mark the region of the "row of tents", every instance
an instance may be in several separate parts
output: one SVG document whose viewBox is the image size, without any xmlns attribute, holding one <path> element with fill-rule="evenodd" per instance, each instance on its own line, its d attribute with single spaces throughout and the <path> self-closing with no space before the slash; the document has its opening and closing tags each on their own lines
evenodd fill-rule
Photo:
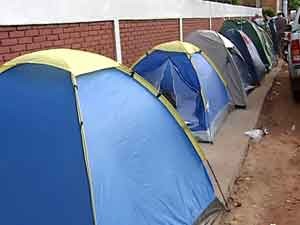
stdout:
<svg viewBox="0 0 300 225">
<path fill-rule="evenodd" d="M 0 202 L 1 222 L 7 225 L 25 224 L 38 225 L 114 225 L 118 224 L 135 225 L 158 225 L 165 224 L 180 225 L 193 224 L 208 225 L 213 223 L 224 207 L 217 197 L 214 185 L 217 181 L 212 170 L 206 157 L 190 130 L 202 138 L 210 140 L 228 112 L 231 103 L 240 107 L 247 107 L 247 93 L 260 82 L 263 76 L 255 76 L 248 67 L 258 68 L 252 54 L 247 49 L 252 65 L 245 57 L 238 47 L 216 32 L 198 31 L 190 34 L 185 42 L 172 42 L 159 45 L 150 50 L 130 69 L 110 59 L 100 55 L 76 50 L 62 49 L 46 50 L 20 56 L 0 66 L 0 132 L 1 142 L 0 161 L 1 169 Z"/>
<path fill-rule="evenodd" d="M 265 72 L 271 69 L 276 60 L 271 41 L 268 34 L 264 30 L 248 20 L 226 20 L 220 32 L 201 30 L 195 31 L 187 35 L 184 42 L 176 41 L 161 44 L 146 52 L 147 53 L 132 66 L 132 70 L 138 73 L 153 85 L 161 93 L 166 96 L 183 118 L 190 128 L 193 133 L 200 141 L 209 142 L 213 142 L 216 133 L 233 107 L 243 108 L 247 108 L 247 96 L 255 87 L 259 85 L 265 74 Z"/>
</svg>

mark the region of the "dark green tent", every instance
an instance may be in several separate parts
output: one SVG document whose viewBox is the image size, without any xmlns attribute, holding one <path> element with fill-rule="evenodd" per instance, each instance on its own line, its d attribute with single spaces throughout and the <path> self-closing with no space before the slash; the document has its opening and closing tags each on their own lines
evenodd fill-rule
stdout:
<svg viewBox="0 0 300 225">
<path fill-rule="evenodd" d="M 274 45 L 274 44 L 269 33 L 261 27 L 257 26 L 259 27 L 257 27 L 261 33 L 264 40 L 263 40 L 266 45 L 268 52 L 270 55 L 272 62 L 273 65 L 276 64 L 277 59 L 276 56 Z"/>
<path fill-rule="evenodd" d="M 231 29 L 237 29 L 242 31 L 248 35 L 248 36 L 253 42 L 263 62 L 268 69 L 271 69 L 272 65 L 273 58 L 273 51 L 268 39 L 264 36 L 266 35 L 263 30 L 264 29 L 260 28 L 252 22 L 248 20 L 226 20 L 223 25 L 220 31 L 220 33 L 224 33 L 226 30 Z"/>
</svg>

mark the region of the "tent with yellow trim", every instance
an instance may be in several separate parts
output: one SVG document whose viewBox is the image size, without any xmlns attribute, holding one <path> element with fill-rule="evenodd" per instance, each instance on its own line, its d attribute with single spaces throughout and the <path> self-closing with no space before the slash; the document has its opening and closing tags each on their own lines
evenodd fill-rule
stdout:
<svg viewBox="0 0 300 225">
<path fill-rule="evenodd" d="M 186 42 L 175 41 L 161 44 L 155 47 L 150 51 L 135 64 L 133 65 L 132 69 L 149 81 L 153 86 L 171 102 L 188 125 L 194 134 L 200 141 L 213 142 L 215 134 L 222 124 L 228 113 L 230 105 L 230 99 L 226 84 L 218 70 L 207 55 L 194 45 Z"/>
<path fill-rule="evenodd" d="M 96 54 L 72 50 L 59 49 L 36 52 L 16 58 L 0 67 L 0 130 L 1 144 L 0 159 L 1 171 L 0 199 L 1 223 L 7 225 L 25 224 L 36 225 L 114 225 L 118 224 L 135 225 L 154 225 L 169 224 L 173 225 L 211 224 L 222 208 L 222 204 L 217 198 L 204 164 L 205 158 L 201 149 L 182 120 L 168 101 L 140 76 L 129 71 L 112 60 Z"/>
</svg>

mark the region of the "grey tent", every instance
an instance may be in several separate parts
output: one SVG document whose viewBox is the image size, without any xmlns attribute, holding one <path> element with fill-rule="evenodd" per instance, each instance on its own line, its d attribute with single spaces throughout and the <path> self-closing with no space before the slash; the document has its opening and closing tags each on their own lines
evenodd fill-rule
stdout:
<svg viewBox="0 0 300 225">
<path fill-rule="evenodd" d="M 208 55 L 208 56 L 213 62 L 218 69 L 224 80 L 226 81 L 229 92 L 231 96 L 232 103 L 236 106 L 241 107 L 246 107 L 247 103 L 247 96 L 239 70 L 235 64 L 230 54 L 225 46 L 223 41 L 217 32 L 205 30 L 197 30 L 187 35 L 185 41 L 193 44 L 200 48 L 204 52 Z"/>
</svg>

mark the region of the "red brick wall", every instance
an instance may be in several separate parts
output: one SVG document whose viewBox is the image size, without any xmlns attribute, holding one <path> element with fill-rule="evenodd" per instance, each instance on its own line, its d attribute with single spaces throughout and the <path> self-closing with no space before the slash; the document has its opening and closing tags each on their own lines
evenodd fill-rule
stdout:
<svg viewBox="0 0 300 225">
<path fill-rule="evenodd" d="M 104 22 L 79 23 L 67 24 L 37 25 L 19 26 L 0 26 L 0 64 L 17 56 L 27 53 L 43 49 L 56 48 L 69 48 L 85 50 L 101 54 L 116 59 L 115 48 L 114 29 L 112 20 Z M 180 40 L 179 19 L 161 19 L 159 20 L 126 20 L 120 21 L 120 33 L 122 53 L 122 59 L 124 64 L 129 66 L 133 63 L 148 50 L 158 44 L 169 41 Z M 204 18 L 200 19 L 189 19 L 183 19 L 183 31 L 184 35 L 194 30 L 201 29 L 209 29 L 209 19 Z M 212 30 L 219 30 L 223 23 L 223 18 L 214 18 L 212 21 Z"/>
<path fill-rule="evenodd" d="M 209 18 L 201 18 L 197 19 L 191 18 L 186 18 L 188 19 L 183 19 L 183 31 L 184 37 L 191 32 L 200 29 L 209 29 Z"/>
<path fill-rule="evenodd" d="M 22 54 L 43 49 L 56 48 L 68 48 L 79 49 L 99 53 L 112 58 L 115 58 L 114 36 L 113 27 L 113 22 L 109 21 L 105 22 L 82 23 L 70 24 L 48 25 L 17 26 L 0 26 L 0 64 Z"/>
<path fill-rule="evenodd" d="M 180 39 L 179 24 L 179 19 L 166 19 L 164 20 L 148 20 L 126 21 L 120 21 L 120 31 L 121 43 L 123 62 L 125 65 L 129 66 L 133 63 L 148 50 L 156 45 L 164 42 L 178 40 Z"/>
<path fill-rule="evenodd" d="M 212 18 L 212 30 L 219 31 L 222 26 L 224 22 L 224 18 Z"/>
</svg>

